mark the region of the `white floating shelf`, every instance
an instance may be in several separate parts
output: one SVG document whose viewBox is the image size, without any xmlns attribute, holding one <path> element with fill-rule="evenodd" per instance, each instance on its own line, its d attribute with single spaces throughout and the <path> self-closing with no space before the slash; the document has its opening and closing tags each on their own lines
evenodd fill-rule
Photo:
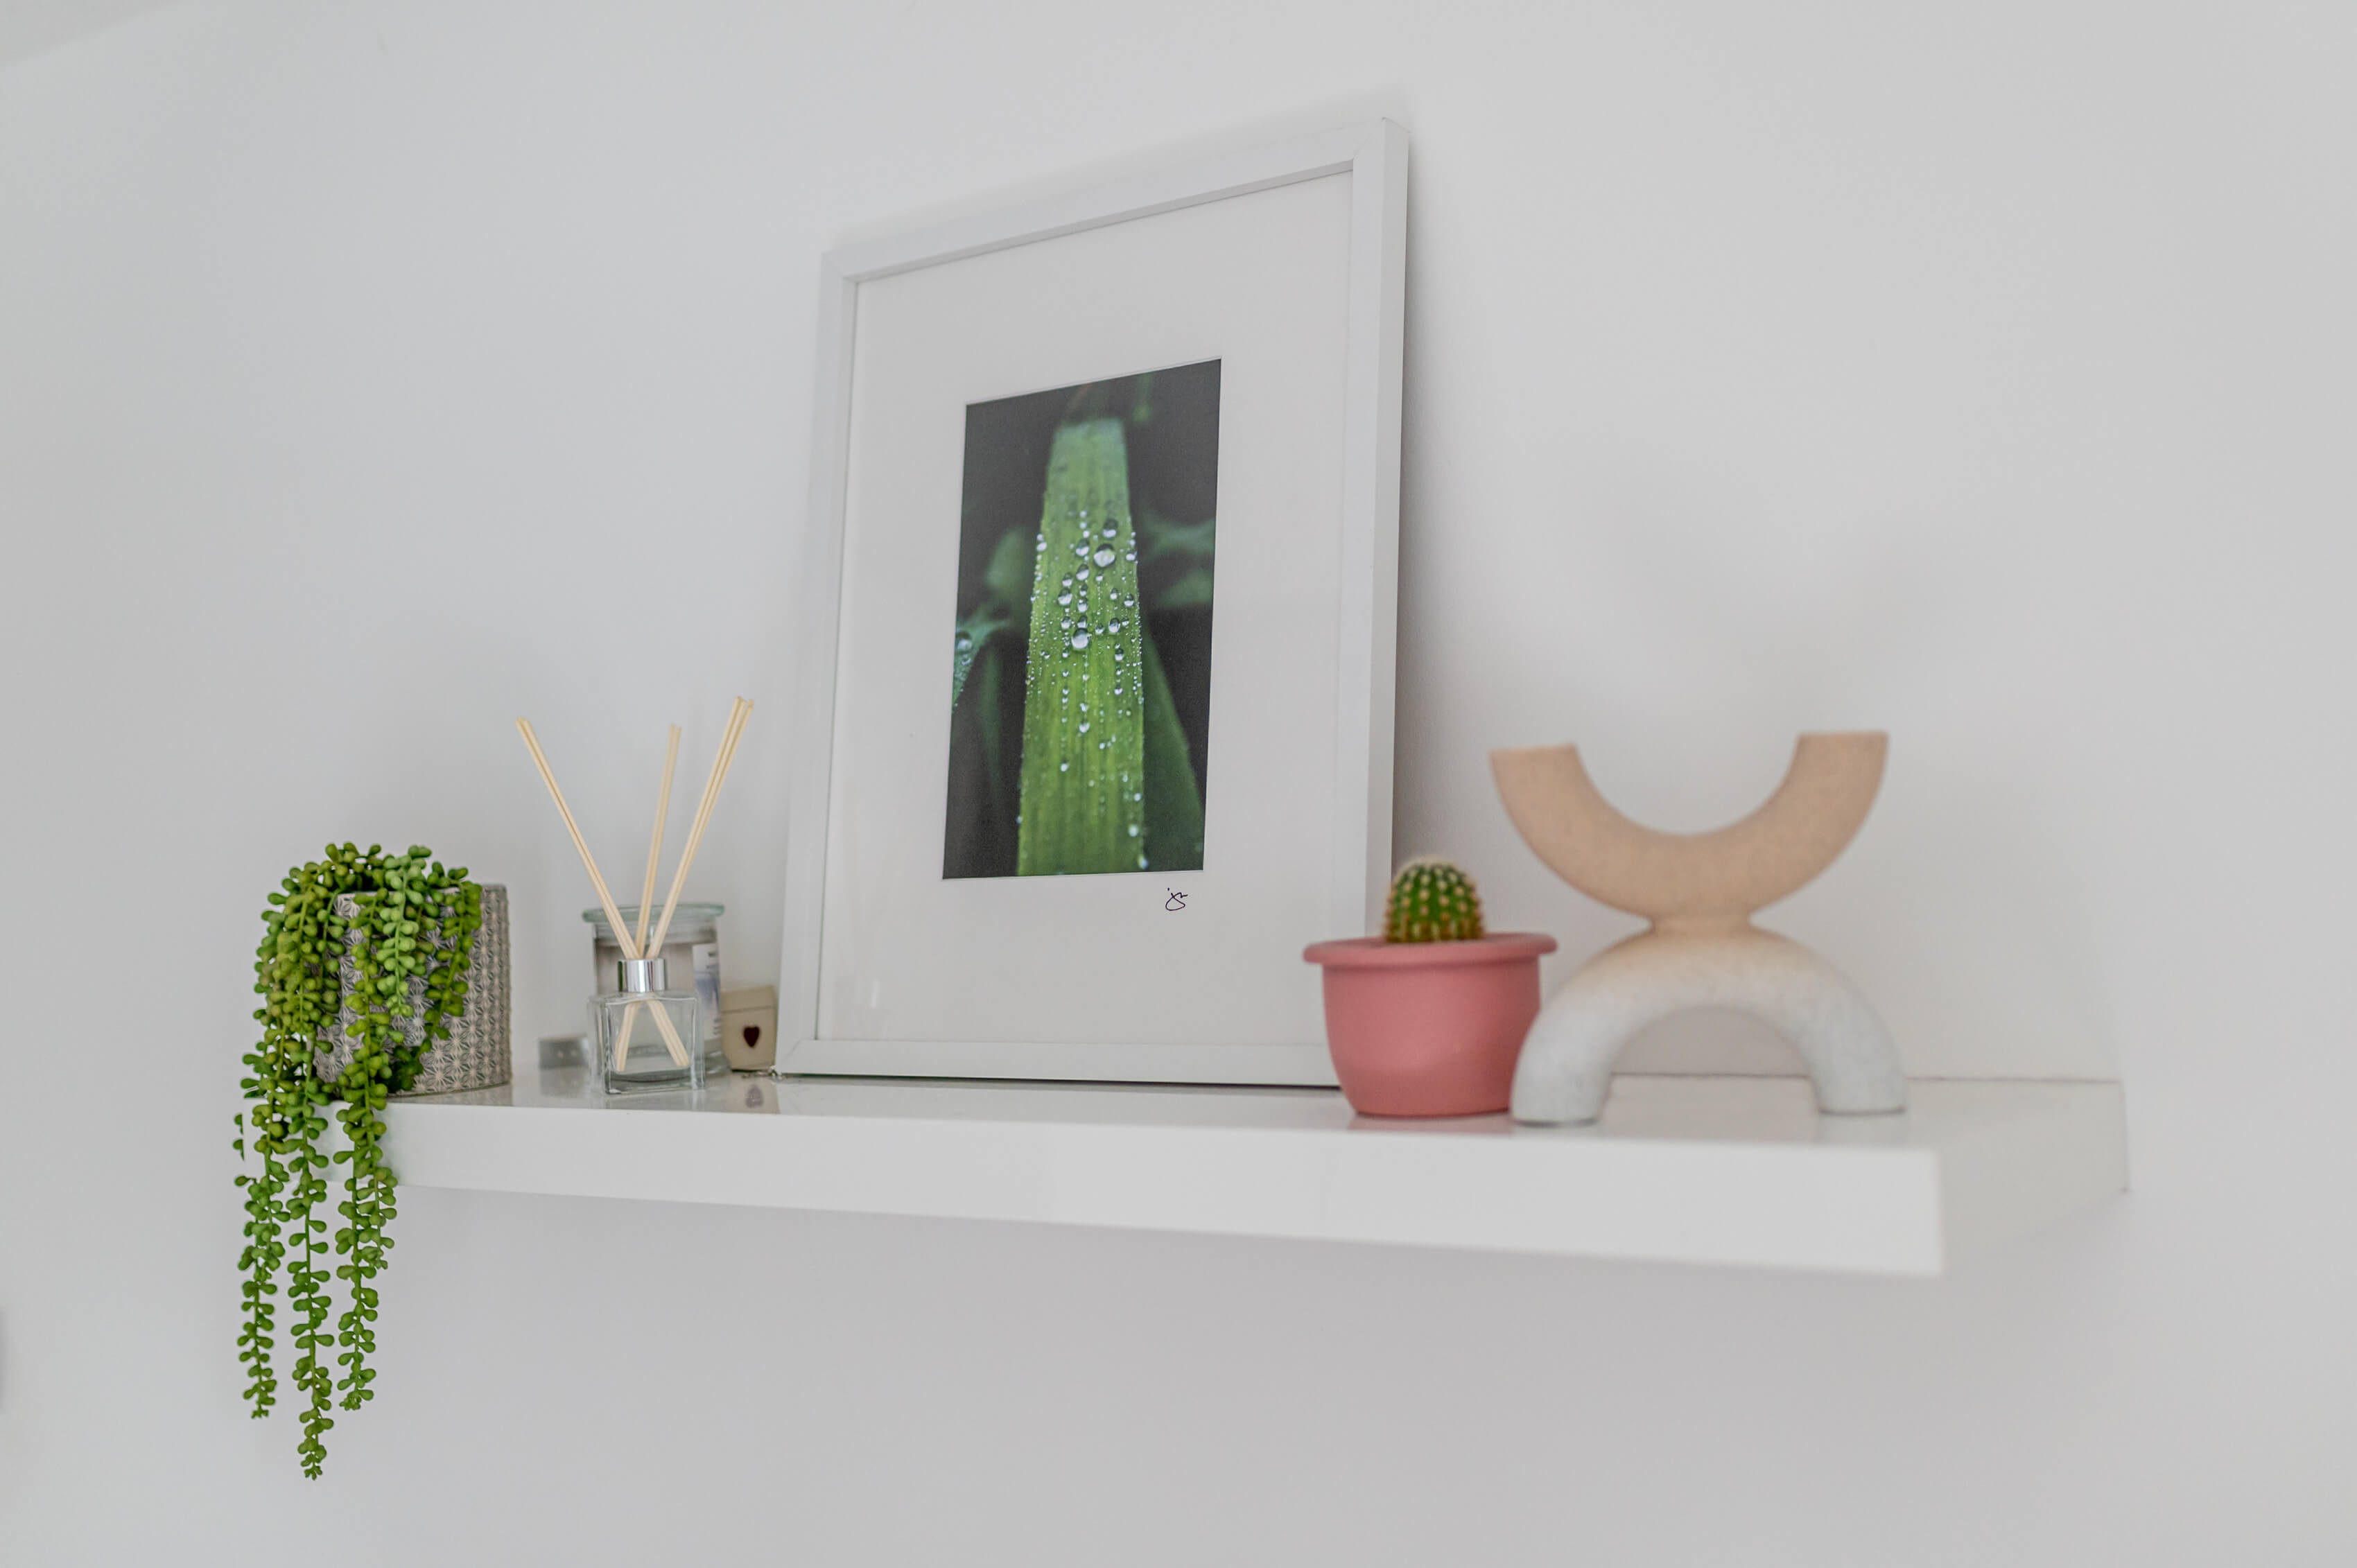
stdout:
<svg viewBox="0 0 2357 1568">
<path fill-rule="evenodd" d="M 605 1101 L 570 1089 L 578 1069 L 474 1093 L 397 1101 L 389 1111 L 389 1157 L 407 1186 L 1487 1250 L 1922 1277 L 2126 1189 L 2122 1094 L 2114 1082 L 1918 1080 L 1909 1113 L 1887 1117 L 1820 1117 L 1803 1079 L 1620 1077 L 1601 1124 L 1578 1130 L 1519 1127 L 1501 1116 L 1417 1122 L 1358 1118 L 1334 1091 L 736 1077 L 704 1091 Z"/>
</svg>

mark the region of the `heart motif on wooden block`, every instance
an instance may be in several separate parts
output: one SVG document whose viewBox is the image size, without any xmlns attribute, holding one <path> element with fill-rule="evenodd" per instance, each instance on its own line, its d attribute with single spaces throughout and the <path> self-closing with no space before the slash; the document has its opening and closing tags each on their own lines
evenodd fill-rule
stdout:
<svg viewBox="0 0 2357 1568">
<path fill-rule="evenodd" d="M 746 1026 L 741 1028 L 745 1045 L 748 1050 L 756 1047 L 762 1030 L 757 1026 Z"/>
</svg>

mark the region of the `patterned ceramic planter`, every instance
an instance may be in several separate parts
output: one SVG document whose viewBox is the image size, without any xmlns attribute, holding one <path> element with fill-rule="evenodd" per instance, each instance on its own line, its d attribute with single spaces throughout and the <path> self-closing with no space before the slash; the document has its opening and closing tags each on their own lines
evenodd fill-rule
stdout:
<svg viewBox="0 0 2357 1568">
<path fill-rule="evenodd" d="M 425 1053 L 421 1075 L 407 1094 L 424 1095 L 484 1088 L 505 1083 L 511 1079 L 509 932 L 506 891 L 502 885 L 481 886 L 481 918 L 468 971 L 467 1001 L 461 1016 L 453 1022 L 451 1037 Z M 359 1019 L 348 999 L 329 1036 L 330 1047 L 318 1053 L 315 1066 L 322 1077 L 332 1078 L 349 1063 L 354 1047 L 347 1032 Z M 335 916 L 347 922 L 360 913 L 354 897 L 343 894 L 335 901 Z M 357 981 L 354 961 L 347 956 L 342 965 L 339 989 L 347 995 Z M 410 998 L 413 1008 L 422 1004 L 424 982 L 412 981 Z M 422 1024 L 413 1017 L 404 1026 L 413 1045 L 422 1036 Z"/>
</svg>

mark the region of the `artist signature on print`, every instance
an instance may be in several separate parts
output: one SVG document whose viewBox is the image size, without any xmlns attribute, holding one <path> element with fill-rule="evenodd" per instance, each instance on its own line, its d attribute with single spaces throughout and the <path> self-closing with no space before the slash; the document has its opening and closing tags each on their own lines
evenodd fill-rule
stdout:
<svg viewBox="0 0 2357 1568">
<path fill-rule="evenodd" d="M 1165 889 L 1168 895 L 1163 907 L 1166 911 L 1174 912 L 1183 912 L 1187 907 L 1187 900 L 1189 895 L 1184 892 L 1169 889 Z"/>
</svg>

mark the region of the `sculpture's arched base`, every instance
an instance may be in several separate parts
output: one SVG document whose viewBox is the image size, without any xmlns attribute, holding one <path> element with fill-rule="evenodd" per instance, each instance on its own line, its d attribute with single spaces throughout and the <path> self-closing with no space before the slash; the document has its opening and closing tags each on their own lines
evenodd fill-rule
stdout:
<svg viewBox="0 0 2357 1568">
<path fill-rule="evenodd" d="M 1671 1015 L 1700 1008 L 1723 1008 L 1745 1014 L 1777 1030 L 1798 1047 L 1814 1085 L 1819 1108 L 1826 1112 L 1867 1114 L 1902 1112 L 1906 1095 L 1904 1071 L 1887 1031 L 1868 1003 L 1846 977 L 1803 945 L 1775 934 L 1749 928 L 1738 931 L 1706 933 L 1647 931 L 1590 959 L 1544 1005 L 1525 1037 L 1513 1084 L 1512 1113 L 1517 1121 L 1551 1125 L 1593 1122 L 1604 1107 L 1614 1061 L 1641 1029 Z"/>
</svg>

